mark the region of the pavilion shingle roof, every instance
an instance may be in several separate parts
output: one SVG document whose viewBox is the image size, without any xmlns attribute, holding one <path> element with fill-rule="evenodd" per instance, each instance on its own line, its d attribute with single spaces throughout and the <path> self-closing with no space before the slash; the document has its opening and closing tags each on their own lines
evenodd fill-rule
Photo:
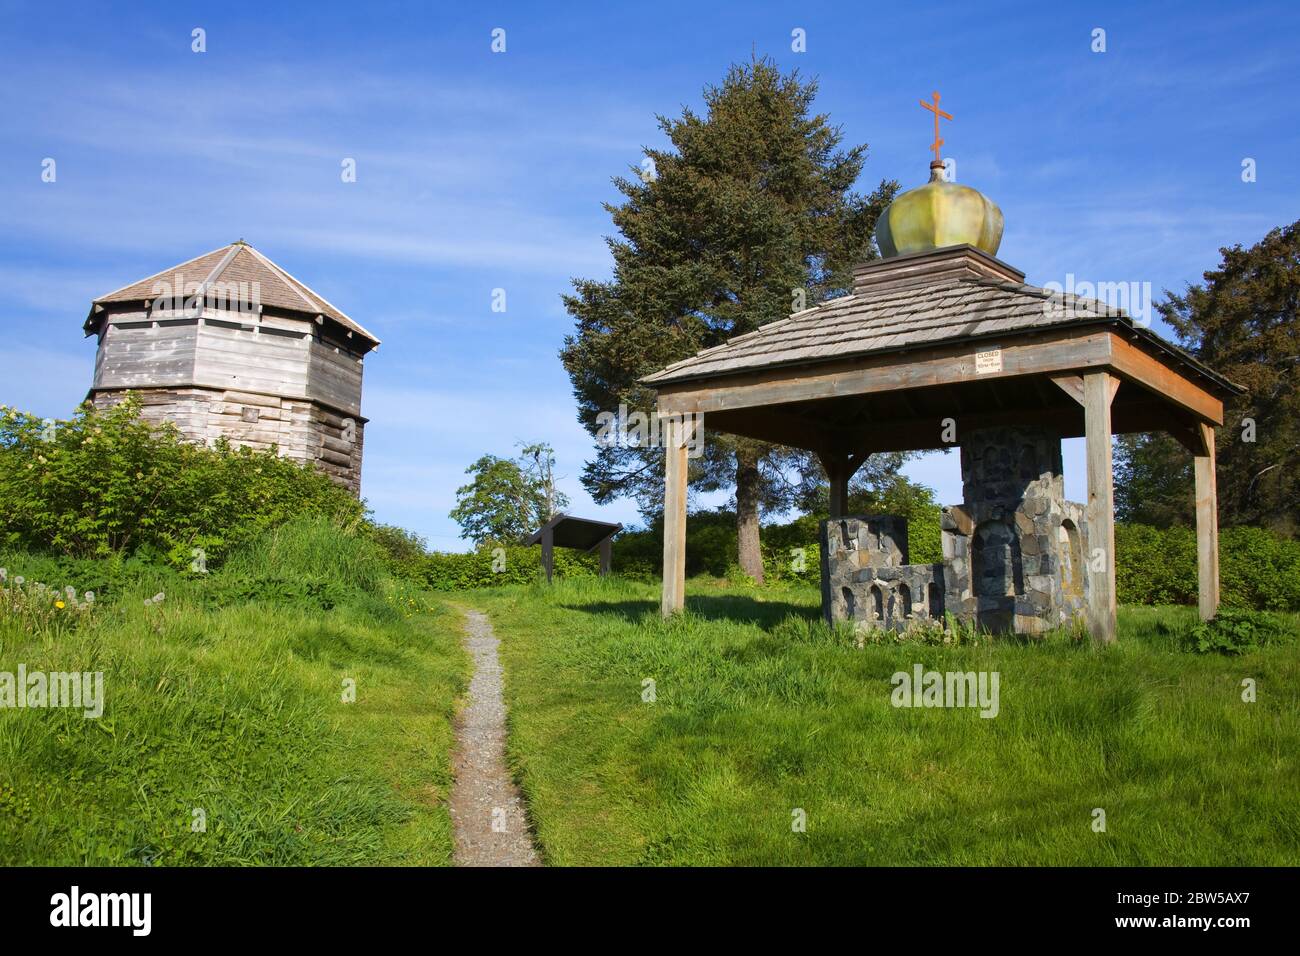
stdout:
<svg viewBox="0 0 1300 956">
<path fill-rule="evenodd" d="M 594 549 L 602 540 L 623 529 L 621 524 L 581 518 L 559 513 L 525 540 L 525 544 L 536 544 L 542 542 L 545 530 L 552 529 L 554 545 L 558 546 L 586 550 Z"/>
<path fill-rule="evenodd" d="M 732 339 L 645 377 L 642 381 L 651 386 L 797 364 L 817 363 L 872 354 L 1069 325 L 1113 321 L 1126 325 L 1212 375 L 1210 370 L 1145 328 L 1135 325 L 1123 311 L 1098 300 L 980 276 L 940 280 L 926 285 L 865 290 L 828 301 Z"/>
<path fill-rule="evenodd" d="M 178 273 L 185 283 L 238 283 L 257 284 L 259 299 L 262 305 L 313 316 L 322 315 L 333 320 L 349 330 L 377 345 L 380 340 L 332 304 L 249 245 L 240 241 L 204 254 L 145 278 L 94 300 L 95 305 L 146 300 L 159 294 L 158 283 L 173 283 Z"/>
</svg>

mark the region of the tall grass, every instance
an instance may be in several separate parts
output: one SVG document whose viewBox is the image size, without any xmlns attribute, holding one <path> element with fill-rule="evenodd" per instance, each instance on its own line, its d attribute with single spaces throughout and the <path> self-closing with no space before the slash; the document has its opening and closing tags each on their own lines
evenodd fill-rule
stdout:
<svg viewBox="0 0 1300 956">
<path fill-rule="evenodd" d="M 102 719 L 87 719 L 74 710 L 0 709 L 0 862 L 8 864 L 449 864 L 453 845 L 446 806 L 453 703 L 465 685 L 467 664 L 460 649 L 458 618 L 408 585 L 388 580 L 371 545 L 319 521 L 297 521 L 269 533 L 206 578 L 140 570 L 119 577 L 114 594 L 99 601 L 92 621 L 51 643 L 0 618 L 0 670 L 103 671 L 107 702 Z M 39 559 L 25 562 L 31 573 L 75 574 L 78 568 Z M 355 681 L 355 703 L 343 701 L 344 680 Z M 143 600 L 161 591 L 167 595 L 159 605 L 146 606 Z M 196 832 L 197 809 L 205 817 L 206 832 Z M 272 586 L 273 580 L 314 586 Z M 10 555 L 11 572 L 23 558 Z"/>
<path fill-rule="evenodd" d="M 1293 645 L 1232 658 L 1187 653 L 1177 633 L 1195 618 L 1188 608 L 1121 609 L 1119 645 L 1105 649 L 1069 640 L 983 642 L 975 646 L 855 644 L 850 634 L 828 630 L 817 621 L 817 595 L 813 590 L 741 593 L 695 582 L 688 589 L 687 614 L 662 622 L 655 587 L 622 581 L 578 580 L 476 595 L 502 636 L 511 724 L 510 751 L 548 860 L 561 864 L 907 864 L 1020 865 L 1291 864 L 1300 863 L 1300 663 Z M 904 709 L 891 706 L 891 676 L 918 663 L 937 671 L 998 671 L 1001 712 L 990 720 L 969 709 Z M 1258 701 L 1242 701 L 1243 678 L 1256 680 Z M 796 810 L 806 814 L 806 832 L 795 832 Z M 1105 812 L 1106 831 L 1094 830 L 1097 809 Z"/>
<path fill-rule="evenodd" d="M 303 518 L 271 530 L 231 556 L 222 571 L 226 578 L 248 577 L 330 581 L 371 593 L 378 591 L 381 581 L 387 577 L 382 554 L 377 545 L 362 534 L 343 531 L 330 521 L 319 518 Z"/>
</svg>

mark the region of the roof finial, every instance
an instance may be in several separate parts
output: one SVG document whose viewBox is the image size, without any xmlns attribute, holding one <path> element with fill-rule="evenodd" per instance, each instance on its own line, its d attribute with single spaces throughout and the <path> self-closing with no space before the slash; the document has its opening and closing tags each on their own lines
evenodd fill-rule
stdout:
<svg viewBox="0 0 1300 956">
<path fill-rule="evenodd" d="M 935 158 L 931 163 L 931 168 L 942 167 L 943 163 L 940 153 L 940 149 L 944 142 L 940 135 L 939 121 L 941 117 L 952 121 L 953 116 L 939 108 L 940 96 L 939 91 L 933 91 L 932 96 L 933 103 L 921 100 L 920 105 L 934 114 L 934 132 L 935 138 L 931 148 L 935 154 Z"/>
</svg>

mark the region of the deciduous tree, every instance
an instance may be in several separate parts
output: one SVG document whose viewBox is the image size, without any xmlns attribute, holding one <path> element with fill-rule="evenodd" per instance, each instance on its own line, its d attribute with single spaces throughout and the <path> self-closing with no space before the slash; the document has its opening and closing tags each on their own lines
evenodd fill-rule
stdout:
<svg viewBox="0 0 1300 956">
<path fill-rule="evenodd" d="M 457 503 L 449 516 L 461 526 L 463 536 L 479 545 L 516 542 L 542 525 L 568 504 L 568 498 L 555 488 L 553 479 L 554 453 L 547 443 L 525 446 L 519 459 L 507 459 L 485 454 L 465 471 L 474 477 L 469 483 L 457 489 Z"/>
</svg>

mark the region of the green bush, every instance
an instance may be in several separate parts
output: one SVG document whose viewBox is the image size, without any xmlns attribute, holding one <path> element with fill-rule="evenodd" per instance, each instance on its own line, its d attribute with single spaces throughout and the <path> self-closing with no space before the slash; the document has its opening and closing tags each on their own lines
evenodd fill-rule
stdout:
<svg viewBox="0 0 1300 956">
<path fill-rule="evenodd" d="M 1226 608 L 1285 611 L 1300 610 L 1300 542 L 1258 528 L 1240 527 L 1221 530 L 1219 543 L 1221 604 Z M 1196 604 L 1198 587 L 1196 538 L 1194 530 L 1180 525 L 1161 530 L 1147 525 L 1116 525 L 1117 594 L 1120 604 Z"/>
<path fill-rule="evenodd" d="M 738 563 L 736 520 L 733 512 L 718 510 L 693 513 L 688 517 L 686 531 L 686 576 L 706 575 L 725 578 L 730 567 Z M 663 550 L 663 536 L 662 517 L 656 517 L 647 528 L 622 532 L 614 540 L 612 559 L 615 572 L 622 576 L 657 580 L 661 573 Z"/>
<path fill-rule="evenodd" d="M 765 579 L 775 581 L 798 581 L 815 585 L 820 579 L 819 523 L 826 515 L 802 515 L 786 523 L 766 525 L 760 530 Z M 686 576 L 707 575 L 720 578 L 731 578 L 738 563 L 738 554 L 735 513 L 723 510 L 692 513 L 688 516 L 686 534 Z M 616 571 L 624 577 L 657 579 L 662 571 L 662 519 L 655 519 L 648 528 L 621 533 L 615 541 L 613 558 Z M 914 504 L 908 518 L 909 557 L 913 563 L 933 563 L 941 560 L 939 507 L 925 501 Z"/>
<path fill-rule="evenodd" d="M 1224 606 L 1265 610 L 1300 610 L 1300 540 L 1290 539 L 1261 528 L 1238 527 L 1226 529 L 1220 533 L 1220 577 L 1221 599 Z"/>
<path fill-rule="evenodd" d="M 420 584 L 437 591 L 454 591 L 513 584 L 530 584 L 543 575 L 540 546 L 505 546 L 498 548 L 490 546 L 477 551 L 466 553 L 428 553 L 421 561 Z M 554 551 L 554 573 L 558 577 L 598 576 L 597 555 L 557 547 Z"/>
<path fill-rule="evenodd" d="M 1229 655 L 1239 655 L 1268 645 L 1291 643 L 1296 636 L 1274 618 L 1260 612 L 1233 610 L 1222 610 L 1211 620 L 1199 623 L 1190 629 L 1185 637 L 1188 648 L 1199 653 L 1219 653 Z"/>
<path fill-rule="evenodd" d="M 188 568 L 200 552 L 206 561 L 219 562 L 227 553 L 298 514 L 316 514 L 342 525 L 359 523 L 365 506 L 347 491 L 308 467 L 278 456 L 275 451 L 235 450 L 222 439 L 212 449 L 185 441 L 174 426 L 141 420 L 139 400 L 132 397 L 103 412 L 86 405 L 67 421 L 43 420 L 7 407 L 0 407 L 0 546 L 78 558 L 135 555 Z"/>
<path fill-rule="evenodd" d="M 818 542 L 818 531 L 819 519 L 812 515 L 803 515 L 788 523 L 764 527 L 761 532 L 761 545 L 763 557 L 765 580 L 770 581 L 796 581 L 816 585 L 820 580 L 820 548 Z"/>
<path fill-rule="evenodd" d="M 378 547 L 391 574 L 409 580 L 419 581 L 422 576 L 423 562 L 427 552 L 425 540 L 414 533 L 393 525 L 365 522 L 364 529 L 366 535 Z"/>
</svg>

